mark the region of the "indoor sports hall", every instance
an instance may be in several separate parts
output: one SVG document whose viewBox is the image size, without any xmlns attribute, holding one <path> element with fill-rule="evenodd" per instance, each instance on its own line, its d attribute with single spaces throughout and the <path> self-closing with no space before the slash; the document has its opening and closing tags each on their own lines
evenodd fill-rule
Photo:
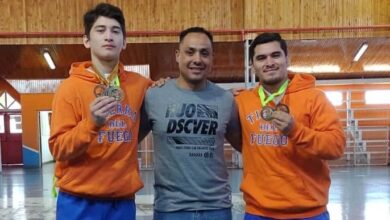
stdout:
<svg viewBox="0 0 390 220">
<path fill-rule="evenodd" d="M 331 220 L 390 220 L 390 20 L 390 0 L 196 0 L 104 0 L 3 0 L 0 9 L 0 165 L 0 220 L 47 220 L 56 219 L 56 202 L 54 182 L 55 161 L 49 149 L 50 124 L 54 94 L 63 81 L 69 77 L 69 69 L 73 62 L 90 60 L 90 51 L 83 46 L 84 29 L 82 17 L 85 12 L 100 2 L 106 2 L 121 8 L 126 20 L 126 49 L 121 52 L 120 60 L 125 70 L 135 72 L 154 81 L 168 77 L 176 79 L 179 75 L 176 53 L 179 43 L 179 33 L 188 27 L 199 26 L 208 29 L 214 36 L 212 72 L 207 76 L 208 80 L 227 90 L 238 89 L 250 90 L 258 86 L 259 80 L 253 71 L 249 50 L 252 41 L 258 34 L 266 32 L 278 32 L 287 41 L 289 74 L 305 73 L 316 77 L 316 87 L 324 92 L 334 107 L 342 124 L 346 140 L 344 153 L 341 158 L 329 161 L 331 183 L 327 208 Z M 138 146 L 137 161 L 144 187 L 135 194 L 136 214 L 138 220 L 152 220 L 154 197 L 154 145 L 153 136 L 150 132 Z M 234 220 L 244 219 L 245 204 L 241 187 L 245 162 L 241 154 L 226 141 L 224 148 L 224 156 L 231 186 L 232 214 Z"/>
</svg>

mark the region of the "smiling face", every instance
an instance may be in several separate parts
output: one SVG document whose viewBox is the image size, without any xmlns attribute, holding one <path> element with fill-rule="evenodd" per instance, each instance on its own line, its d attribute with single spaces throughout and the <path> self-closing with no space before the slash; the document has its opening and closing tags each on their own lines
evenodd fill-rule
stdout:
<svg viewBox="0 0 390 220">
<path fill-rule="evenodd" d="M 263 86 L 267 86 L 273 88 L 273 87 L 277 88 L 287 79 L 288 75 L 287 66 L 288 68 L 288 61 L 287 57 L 281 47 L 279 42 L 275 41 L 273 41 L 266 43 L 257 45 L 254 50 L 253 61 L 253 68 L 256 74 L 259 78 Z"/>
<path fill-rule="evenodd" d="M 176 60 L 179 66 L 180 75 L 179 78 L 184 82 L 188 84 L 200 84 L 205 83 L 207 75 L 211 72 L 212 66 L 213 51 L 212 50 L 212 44 L 210 40 L 206 34 L 202 33 L 193 32 L 186 35 L 180 44 L 179 48 L 176 52 Z"/>
<path fill-rule="evenodd" d="M 114 19 L 102 16 L 100 16 L 95 22 L 90 30 L 89 37 L 85 35 L 83 39 L 86 48 L 90 48 L 91 52 L 92 60 L 98 59 L 98 60 L 110 62 L 119 60 L 119 57 L 122 50 L 126 48 L 126 42 L 119 22 Z"/>
</svg>

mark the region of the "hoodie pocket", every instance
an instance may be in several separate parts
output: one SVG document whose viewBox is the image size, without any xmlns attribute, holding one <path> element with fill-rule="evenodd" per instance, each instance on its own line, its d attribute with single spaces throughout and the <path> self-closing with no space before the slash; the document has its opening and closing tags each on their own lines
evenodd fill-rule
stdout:
<svg viewBox="0 0 390 220">
<path fill-rule="evenodd" d="M 244 194 L 245 202 L 249 205 L 263 209 L 272 210 L 279 210 L 283 212 L 292 212 L 309 208 L 316 206 L 317 202 L 313 200 L 313 197 L 309 194 L 305 188 L 305 185 L 302 179 L 298 176 L 267 175 L 261 176 L 254 173 L 248 173 L 244 178 L 241 188 Z"/>
</svg>

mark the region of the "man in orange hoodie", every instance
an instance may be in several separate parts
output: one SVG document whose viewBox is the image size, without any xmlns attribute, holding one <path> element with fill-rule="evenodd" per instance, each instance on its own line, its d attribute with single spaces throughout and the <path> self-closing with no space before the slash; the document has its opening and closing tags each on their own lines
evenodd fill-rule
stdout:
<svg viewBox="0 0 390 220">
<path fill-rule="evenodd" d="M 345 144 L 345 136 L 336 111 L 323 92 L 315 88 L 315 79 L 312 75 L 296 74 L 287 74 L 288 58 L 286 42 L 276 33 L 263 33 L 256 37 L 250 46 L 249 53 L 252 63 L 252 67 L 260 81 L 259 86 L 254 89 L 243 92 L 236 97 L 242 129 L 243 181 L 241 186 L 246 204 L 245 220 L 282 219 L 297 219 L 326 220 L 330 218 L 326 208 L 330 184 L 329 169 L 326 160 L 337 159 L 343 155 Z"/>
<path fill-rule="evenodd" d="M 135 219 L 135 210 L 134 195 L 143 185 L 140 176 L 137 163 L 137 141 L 140 119 L 139 114 L 145 93 L 152 81 L 132 72 L 126 72 L 119 60 L 120 52 L 126 48 L 125 20 L 122 11 L 118 8 L 109 4 L 101 3 L 84 15 L 85 34 L 83 39 L 85 47 L 90 49 L 92 61 L 73 63 L 70 72 L 70 77 L 63 82 L 56 93 L 53 102 L 53 111 L 51 124 L 50 149 L 56 161 L 55 174 L 59 191 L 57 203 L 57 220 L 85 219 Z"/>
</svg>

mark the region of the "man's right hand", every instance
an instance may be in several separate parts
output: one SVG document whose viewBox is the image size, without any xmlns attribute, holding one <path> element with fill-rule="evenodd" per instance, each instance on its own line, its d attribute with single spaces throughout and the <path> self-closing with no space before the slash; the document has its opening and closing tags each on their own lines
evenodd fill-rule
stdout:
<svg viewBox="0 0 390 220">
<path fill-rule="evenodd" d="M 98 127 L 102 127 L 105 124 L 110 113 L 114 110 L 118 103 L 115 99 L 115 98 L 107 96 L 100 96 L 95 99 L 90 105 L 90 112 L 93 120 Z"/>
<path fill-rule="evenodd" d="M 234 95 L 232 96 L 236 96 L 240 94 L 241 92 L 246 90 L 247 89 L 240 87 L 242 88 L 233 88 L 228 90 Z"/>
</svg>

